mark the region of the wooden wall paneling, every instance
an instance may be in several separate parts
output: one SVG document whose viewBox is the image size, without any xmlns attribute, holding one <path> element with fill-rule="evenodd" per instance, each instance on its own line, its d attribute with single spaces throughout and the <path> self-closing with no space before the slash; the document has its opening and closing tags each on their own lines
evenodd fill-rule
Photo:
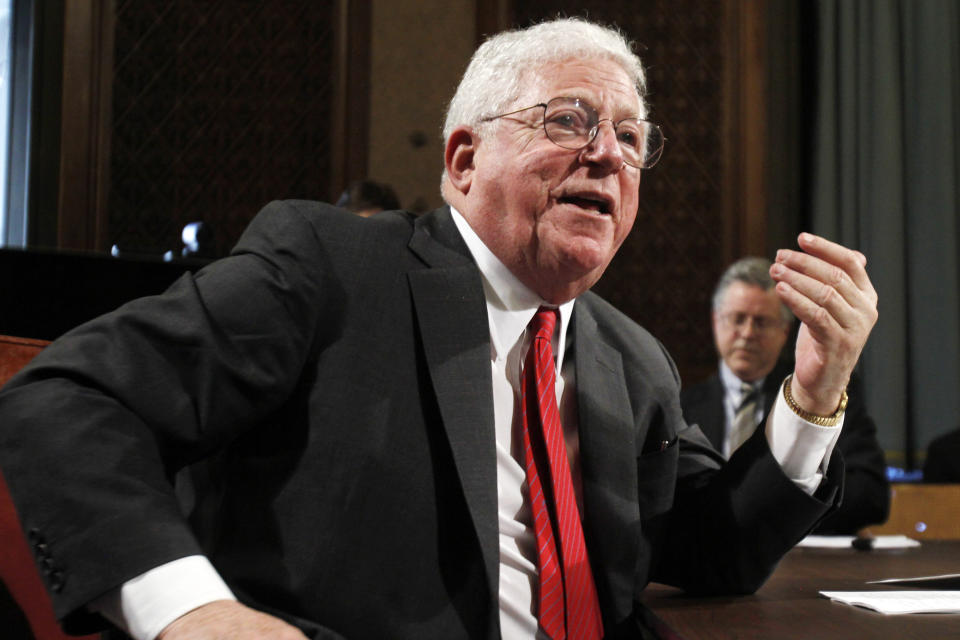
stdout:
<svg viewBox="0 0 960 640">
<path fill-rule="evenodd" d="M 371 36 L 370 146 L 367 169 L 369 178 L 393 186 L 402 207 L 417 213 L 426 212 L 442 205 L 439 178 L 443 169 L 444 147 L 441 131 L 447 106 L 475 48 L 478 15 L 494 16 L 479 10 L 475 0 L 420 0 L 416 2 L 397 2 L 393 0 L 373 0 L 372 5 Z"/>
<path fill-rule="evenodd" d="M 231 2 L 88 0 L 65 0 L 58 192 L 57 247 L 64 249 L 105 251 L 116 242 L 124 252 L 158 253 L 179 247 L 179 230 L 186 222 L 201 219 L 213 225 L 219 254 L 229 249 L 253 214 L 270 199 L 292 197 L 334 200 L 348 181 L 365 176 L 368 152 L 370 0 L 347 0 L 258 3 L 252 13 Z"/>
<path fill-rule="evenodd" d="M 514 17 L 513 4 L 512 0 L 476 0 L 475 29 L 475 43 L 477 47 L 492 35 L 511 27 Z"/>
<path fill-rule="evenodd" d="M 371 0 L 338 0 L 336 11 L 337 24 L 334 67 L 336 75 L 330 126 L 333 163 L 330 178 L 330 199 L 334 201 L 351 181 L 367 178 L 369 149 L 369 131 L 371 79 L 370 74 Z"/>
<path fill-rule="evenodd" d="M 766 18 L 767 0 L 756 0 L 751 2 L 728 2 L 724 4 L 726 63 L 724 69 L 724 113 L 725 185 L 723 204 L 723 218 L 725 227 L 724 265 L 746 255 L 768 256 L 767 237 L 767 178 L 766 169 L 767 133 Z"/>
<path fill-rule="evenodd" d="M 228 0 L 116 0 L 109 235 L 124 253 L 160 254 L 181 249 L 180 231 L 187 222 L 202 221 L 213 227 L 215 256 L 227 253 L 255 214 L 270 200 L 289 198 L 335 200 L 339 184 L 331 184 L 349 174 L 344 164 L 363 165 L 364 143 L 366 124 L 362 101 L 356 107 L 342 98 L 346 91 L 364 93 L 365 75 L 342 78 L 343 71 L 366 45 L 338 35 L 341 25 L 351 24 L 351 12 L 365 2 L 343 3 L 339 0 L 261 0 L 253 3 Z M 331 114 L 338 107 L 339 119 Z"/>
<path fill-rule="evenodd" d="M 64 8 L 64 35 L 59 192 L 58 204 L 57 247 L 64 249 L 106 251 L 109 247 L 109 208 L 113 85 L 114 76 L 115 2 L 111 0 L 66 0 Z M 312 196 L 333 199 L 349 180 L 364 177 L 367 165 L 369 101 L 369 66 L 370 0 L 338 0 L 335 58 L 331 65 L 336 89 L 331 98 L 331 161 L 330 170 L 323 178 L 325 191 Z M 128 6 L 128 13 L 134 13 L 142 8 L 135 3 Z M 137 179 L 147 181 L 157 176 L 146 174 Z M 151 105 L 141 103 L 133 108 L 152 109 Z M 130 20 L 136 25 L 144 20 L 134 15 Z M 137 113 L 134 117 L 141 119 L 148 117 L 148 113 Z M 141 190 L 150 190 L 145 183 Z"/>
<path fill-rule="evenodd" d="M 64 7 L 65 0 L 49 0 L 42 3 L 33 3 L 35 21 L 33 75 L 30 118 L 28 184 L 22 186 L 27 190 L 28 206 L 28 247 L 56 248 L 58 242 L 59 190 L 61 157 L 62 117 Z"/>
<path fill-rule="evenodd" d="M 64 7 L 64 39 L 57 244 L 58 248 L 74 250 L 106 250 L 106 227 L 109 184 L 110 126 L 113 50 L 113 0 L 66 0 Z"/>
</svg>

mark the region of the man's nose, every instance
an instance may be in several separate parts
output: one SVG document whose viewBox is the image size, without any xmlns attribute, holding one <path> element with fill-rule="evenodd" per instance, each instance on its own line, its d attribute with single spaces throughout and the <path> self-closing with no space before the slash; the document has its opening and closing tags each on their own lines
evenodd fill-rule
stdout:
<svg viewBox="0 0 960 640">
<path fill-rule="evenodd" d="M 756 319 L 747 316 L 740 327 L 740 334 L 744 337 L 752 337 L 758 335 L 759 331 Z"/>
<path fill-rule="evenodd" d="M 623 152 L 618 140 L 615 127 L 611 119 L 599 120 L 597 133 L 592 141 L 584 148 L 582 156 L 585 161 L 600 165 L 612 172 L 619 171 L 625 165 Z"/>
</svg>

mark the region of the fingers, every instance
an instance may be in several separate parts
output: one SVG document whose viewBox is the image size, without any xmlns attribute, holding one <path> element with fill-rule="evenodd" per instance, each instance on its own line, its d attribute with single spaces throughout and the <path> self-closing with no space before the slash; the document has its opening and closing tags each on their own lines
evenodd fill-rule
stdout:
<svg viewBox="0 0 960 640">
<path fill-rule="evenodd" d="M 801 251 L 780 250 L 770 270 L 779 296 L 803 324 L 797 337 L 793 391 L 795 398 L 804 409 L 818 415 L 827 415 L 833 411 L 877 319 L 877 294 L 866 272 L 866 259 L 864 254 L 805 232 L 798 239 Z"/>
<path fill-rule="evenodd" d="M 867 262 L 866 256 L 857 250 L 853 250 L 815 235 L 803 232 L 798 238 L 798 244 L 806 253 L 819 259 L 826 263 L 840 268 L 845 273 L 850 276 L 856 286 L 861 290 L 875 293 L 865 269 Z"/>
<path fill-rule="evenodd" d="M 813 330 L 828 330 L 833 324 L 844 329 L 851 329 L 865 325 L 872 326 L 876 319 L 877 295 L 865 270 L 866 259 L 863 254 L 811 234 L 801 234 L 799 241 L 802 251 L 780 250 L 770 274 L 778 282 L 777 289 L 785 303 Z"/>
</svg>

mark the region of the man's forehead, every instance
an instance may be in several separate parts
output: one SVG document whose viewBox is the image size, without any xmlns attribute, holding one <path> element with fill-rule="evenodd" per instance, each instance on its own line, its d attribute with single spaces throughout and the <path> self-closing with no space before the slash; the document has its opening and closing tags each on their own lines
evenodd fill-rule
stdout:
<svg viewBox="0 0 960 640">
<path fill-rule="evenodd" d="M 722 298 L 722 306 L 727 309 L 734 307 L 748 307 L 758 305 L 775 309 L 781 304 L 774 288 L 767 289 L 755 284 L 740 281 L 736 281 L 730 284 Z"/>
<path fill-rule="evenodd" d="M 601 59 L 551 61 L 531 70 L 530 76 L 524 84 L 528 87 L 520 102 L 541 101 L 545 102 L 556 97 L 572 97 L 584 99 L 596 108 L 606 110 L 610 109 L 620 114 L 636 115 L 640 110 L 640 98 L 632 78 L 619 64 L 611 60 Z"/>
</svg>

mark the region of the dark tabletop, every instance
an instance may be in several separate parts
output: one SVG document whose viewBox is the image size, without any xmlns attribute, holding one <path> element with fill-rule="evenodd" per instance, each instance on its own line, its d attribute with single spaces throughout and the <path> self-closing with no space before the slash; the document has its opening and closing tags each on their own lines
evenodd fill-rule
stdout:
<svg viewBox="0 0 960 640">
<path fill-rule="evenodd" d="M 927 614 L 887 615 L 831 601 L 820 595 L 820 591 L 858 591 L 904 589 L 909 587 L 865 584 L 871 580 L 960 573 L 960 541 L 924 541 L 918 549 L 868 551 L 846 550 L 794 549 L 782 561 L 768 582 L 755 595 L 734 597 L 689 597 L 670 587 L 653 583 L 645 591 L 644 602 L 655 618 L 654 622 L 663 640 L 754 639 L 867 639 L 876 638 L 919 639 L 960 638 L 960 614 Z"/>
</svg>

